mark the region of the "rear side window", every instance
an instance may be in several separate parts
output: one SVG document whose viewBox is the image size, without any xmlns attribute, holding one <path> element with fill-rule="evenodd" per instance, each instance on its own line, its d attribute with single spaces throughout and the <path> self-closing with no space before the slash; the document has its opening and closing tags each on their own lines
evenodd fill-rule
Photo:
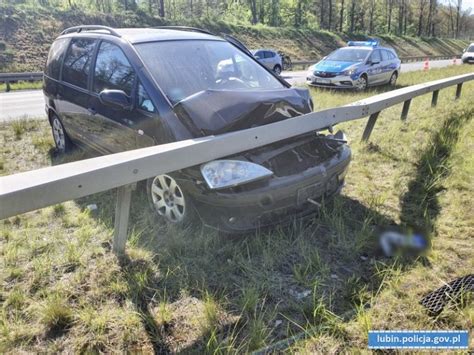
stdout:
<svg viewBox="0 0 474 355">
<path fill-rule="evenodd" d="M 275 53 L 269 51 L 265 51 L 265 58 L 273 58 L 275 55 Z"/>
<path fill-rule="evenodd" d="M 91 39 L 75 38 L 77 39 L 72 39 L 64 61 L 62 77 L 63 81 L 67 82 L 82 88 L 87 88 L 90 66 L 94 48 L 96 41 Z"/>
<path fill-rule="evenodd" d="M 134 70 L 120 48 L 115 45 L 108 42 L 102 42 L 98 51 L 94 73 L 94 78 L 93 91 L 98 93 L 106 89 L 123 90 L 127 95 L 131 96 L 135 75 Z"/>
<path fill-rule="evenodd" d="M 63 38 L 55 41 L 52 45 L 49 52 L 48 58 L 46 63 L 45 74 L 50 77 L 57 80 L 59 79 L 61 64 L 63 59 L 69 43 L 69 39 Z"/>
<path fill-rule="evenodd" d="M 371 59 L 372 62 L 381 62 L 382 59 L 380 54 L 380 50 L 375 50 L 371 55 L 370 59 Z"/>
</svg>

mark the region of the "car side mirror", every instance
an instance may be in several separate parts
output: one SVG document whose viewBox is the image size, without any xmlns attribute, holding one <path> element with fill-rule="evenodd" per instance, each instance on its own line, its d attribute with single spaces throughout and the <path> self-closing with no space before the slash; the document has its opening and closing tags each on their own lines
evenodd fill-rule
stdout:
<svg viewBox="0 0 474 355">
<path fill-rule="evenodd" d="M 101 102 L 105 105 L 120 109 L 130 109 L 131 105 L 129 96 L 125 92 L 121 90 L 110 90 L 106 89 L 99 93 L 99 98 Z"/>
</svg>

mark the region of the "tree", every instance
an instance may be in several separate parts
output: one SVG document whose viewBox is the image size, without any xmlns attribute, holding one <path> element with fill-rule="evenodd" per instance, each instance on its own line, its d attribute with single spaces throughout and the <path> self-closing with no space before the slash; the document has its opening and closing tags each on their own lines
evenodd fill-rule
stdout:
<svg viewBox="0 0 474 355">
<path fill-rule="evenodd" d="M 343 29 L 344 13 L 344 0 L 341 0 L 340 14 L 339 19 L 339 30 L 341 33 Z"/>
<path fill-rule="evenodd" d="M 459 38 L 460 24 L 460 18 L 462 6 L 462 0 L 458 0 L 457 2 L 456 15 L 456 27 L 455 38 Z"/>
</svg>

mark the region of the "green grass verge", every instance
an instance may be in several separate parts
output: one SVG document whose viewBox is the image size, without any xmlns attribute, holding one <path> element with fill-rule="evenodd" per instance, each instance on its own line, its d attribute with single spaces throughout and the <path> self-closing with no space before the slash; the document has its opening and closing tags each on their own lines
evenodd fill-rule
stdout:
<svg viewBox="0 0 474 355">
<path fill-rule="evenodd" d="M 366 119 L 343 124 L 353 150 L 353 160 L 342 195 L 309 220 L 295 221 L 291 226 L 234 238 L 227 238 L 206 229 L 175 230 L 158 224 L 145 206 L 145 196 L 139 190 L 133 197 L 130 235 L 127 247 L 128 258 L 119 263 L 110 250 L 115 197 L 113 192 L 103 193 L 0 221 L 0 299 L 0 352 L 111 352 L 130 351 L 236 353 L 251 351 L 302 332 L 308 337 L 292 345 L 292 351 L 310 352 L 365 351 L 368 329 L 472 329 L 473 309 L 464 303 L 446 310 L 436 318 L 430 318 L 418 303 L 423 294 L 456 277 L 472 272 L 474 265 L 472 204 L 474 163 L 472 153 L 474 125 L 472 120 L 474 83 L 464 85 L 462 99 L 454 101 L 454 87 L 441 91 L 437 108 L 430 108 L 430 95 L 413 100 L 407 122 L 400 121 L 401 105 L 382 112 L 368 145 L 360 142 Z M 45 120 L 0 125 L 2 160 L 0 174 L 10 174 L 59 163 L 53 156 L 50 130 Z M 431 238 L 434 248 L 423 257 L 387 259 L 376 250 L 379 230 L 392 225 L 425 231 Z M 378 87 L 365 93 L 337 92 L 311 88 L 317 109 L 341 105 L 386 90 Z M 402 74 L 398 84 L 403 86 L 467 72 L 470 67 L 459 66 L 444 69 Z M 89 212 L 86 206 L 97 203 L 97 212 Z"/>
<path fill-rule="evenodd" d="M 21 81 L 19 82 L 10 84 L 10 90 L 13 91 L 20 90 L 24 90 L 41 89 L 42 87 L 42 81 L 28 82 Z M 0 93 L 5 92 L 6 92 L 7 88 L 5 83 L 0 83 Z"/>
</svg>

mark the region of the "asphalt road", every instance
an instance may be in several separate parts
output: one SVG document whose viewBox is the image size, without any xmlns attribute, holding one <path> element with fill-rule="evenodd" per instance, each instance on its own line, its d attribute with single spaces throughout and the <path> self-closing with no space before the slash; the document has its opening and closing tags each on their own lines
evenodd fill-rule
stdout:
<svg viewBox="0 0 474 355">
<path fill-rule="evenodd" d="M 26 118 L 46 118 L 44 110 L 44 98 L 41 90 L 30 90 L 26 91 L 14 91 L 7 93 L 0 93 L 0 122 Z M 283 72 L 282 75 L 285 79 L 293 85 L 303 85 L 305 82 L 306 74 L 306 70 L 300 71 Z M 402 64 L 402 72 L 414 71 L 423 69 L 424 62 L 416 62 Z M 453 64 L 453 60 L 441 60 L 429 62 L 431 68 L 436 68 L 445 67 Z M 461 60 L 456 60 L 459 65 Z"/>
<path fill-rule="evenodd" d="M 0 122 L 24 118 L 41 117 L 46 118 L 44 99 L 42 90 L 24 90 L 20 91 L 13 91 L 6 93 L 0 93 Z"/>
</svg>

